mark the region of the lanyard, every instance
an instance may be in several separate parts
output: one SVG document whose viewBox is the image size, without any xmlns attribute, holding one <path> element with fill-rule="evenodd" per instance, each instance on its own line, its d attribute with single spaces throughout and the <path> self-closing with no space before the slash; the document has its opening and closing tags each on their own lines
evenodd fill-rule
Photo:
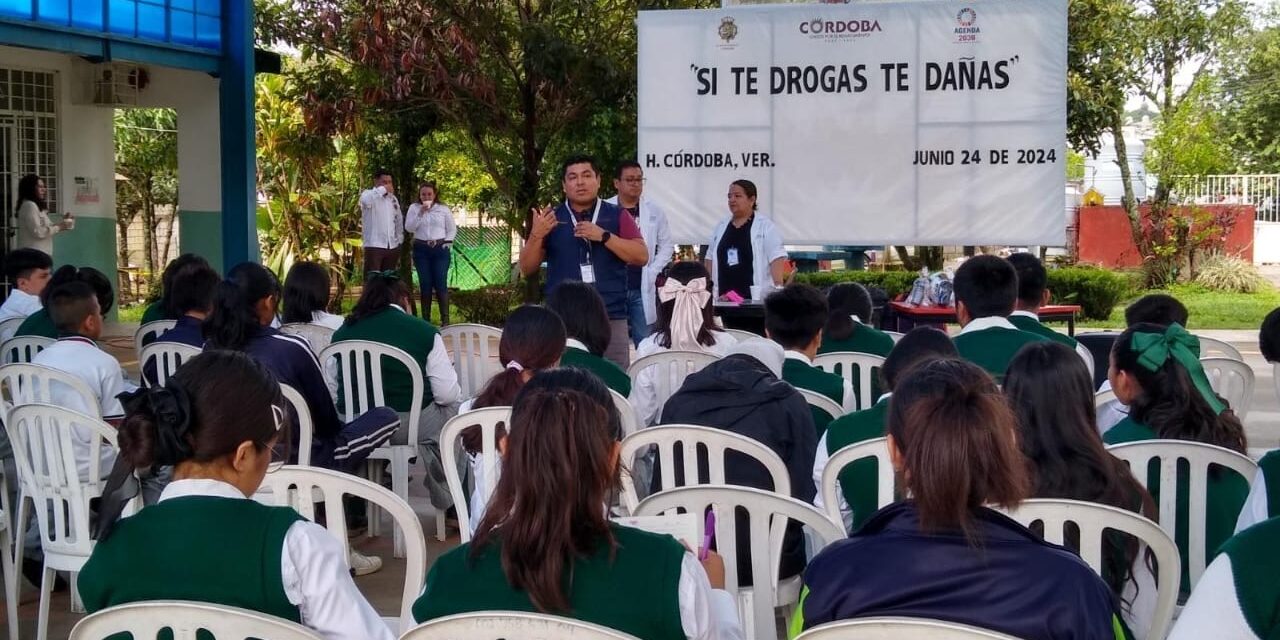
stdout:
<svg viewBox="0 0 1280 640">
<path fill-rule="evenodd" d="M 595 205 L 591 220 L 592 224 L 596 224 L 601 206 L 601 199 L 597 197 L 595 201 Z M 579 221 L 576 213 L 566 198 L 564 205 L 575 225 Z M 586 256 L 586 264 L 591 264 L 591 241 L 586 238 L 582 238 L 587 249 Z"/>
</svg>

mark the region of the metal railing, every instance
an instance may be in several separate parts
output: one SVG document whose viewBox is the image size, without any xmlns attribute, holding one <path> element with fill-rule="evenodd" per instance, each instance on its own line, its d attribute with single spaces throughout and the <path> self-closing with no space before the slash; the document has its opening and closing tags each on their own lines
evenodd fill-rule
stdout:
<svg viewBox="0 0 1280 640">
<path fill-rule="evenodd" d="M 1280 222 L 1280 174 L 1228 174 L 1191 177 L 1180 180 L 1174 194 L 1179 201 L 1195 204 L 1233 204 L 1252 205 L 1256 207 L 1256 220 L 1264 222 Z"/>
</svg>

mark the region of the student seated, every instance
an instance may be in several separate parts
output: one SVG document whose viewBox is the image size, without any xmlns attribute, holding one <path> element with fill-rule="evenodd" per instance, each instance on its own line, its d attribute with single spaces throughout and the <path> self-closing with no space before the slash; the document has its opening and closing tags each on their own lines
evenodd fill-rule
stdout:
<svg viewBox="0 0 1280 640">
<path fill-rule="evenodd" d="M 1275 578 L 1280 570 L 1276 551 L 1280 546 L 1280 518 L 1272 518 L 1249 528 L 1227 541 L 1218 557 L 1207 566 L 1169 635 L 1169 640 L 1200 640 L 1206 638 L 1217 640 L 1263 640 L 1277 637 L 1280 632 L 1280 620 L 1274 613 L 1280 609 L 1280 582 Z"/>
<path fill-rule="evenodd" d="M 653 333 L 642 341 L 637 348 L 635 359 L 667 350 L 681 350 L 700 351 L 721 357 L 728 353 L 737 342 L 733 336 L 723 331 L 716 325 L 710 278 L 704 265 L 698 262 L 682 261 L 670 265 L 665 279 L 661 278 L 658 284 L 658 319 Z M 635 379 L 631 400 L 641 427 L 655 424 L 663 409 L 657 398 L 656 371 L 649 369 L 640 372 Z"/>
<path fill-rule="evenodd" d="M 461 414 L 480 408 L 511 406 L 520 390 L 537 372 L 559 367 L 566 342 L 566 331 L 560 316 L 543 307 L 534 305 L 523 305 L 509 315 L 503 328 L 499 346 L 499 362 L 504 368 L 489 380 L 476 398 L 466 401 L 459 410 Z M 496 478 L 485 479 L 482 470 L 486 462 L 480 427 L 476 426 L 463 431 L 463 446 L 468 454 L 473 488 L 471 494 L 469 527 L 473 536 L 486 510 L 487 497 L 496 485 Z M 505 425 L 499 424 L 495 437 L 501 450 L 507 434 Z M 494 469 L 501 473 L 501 458 Z"/>
<path fill-rule="evenodd" d="M 333 335 L 332 345 L 347 340 L 371 341 L 400 349 L 413 358 L 425 382 L 424 392 L 419 402 L 418 446 L 428 471 L 423 477 L 434 507 L 445 510 L 453 504 L 444 476 L 439 444 L 440 432 L 446 422 L 457 413 L 461 392 L 456 373 L 438 330 L 428 322 L 408 313 L 409 287 L 392 271 L 375 271 L 368 273 L 361 296 L 342 326 Z M 382 384 L 387 404 L 399 414 L 400 426 L 391 439 L 392 444 L 406 444 L 409 430 L 408 419 L 413 403 L 411 374 L 400 364 L 382 358 Z M 338 398 L 344 397 L 345 391 L 340 390 Z"/>
<path fill-rule="evenodd" d="M 344 317 L 327 311 L 330 301 L 331 280 L 328 268 L 315 262 L 302 261 L 294 264 L 289 270 L 284 281 L 282 322 L 286 324 L 301 323 L 318 325 L 335 331 L 343 325 Z"/>
<path fill-rule="evenodd" d="M 892 390 L 910 369 L 922 363 L 944 358 L 958 358 L 955 346 L 945 332 L 923 325 L 907 333 L 894 347 L 880 372 L 880 380 L 887 390 L 872 407 L 839 418 L 830 424 L 818 442 L 813 469 L 813 481 L 819 490 L 814 499 L 815 506 L 822 509 L 821 483 L 829 458 L 843 447 L 886 436 L 886 420 Z M 849 464 L 839 475 L 841 511 L 846 529 L 855 532 L 877 509 L 877 463 L 873 458 Z"/>
<path fill-rule="evenodd" d="M 631 396 L 632 382 L 626 371 L 613 362 L 602 357 L 610 341 L 610 324 L 603 300 L 594 286 L 577 281 L 568 280 L 557 285 L 547 294 L 546 307 L 561 317 L 567 336 L 566 350 L 561 358 L 562 365 L 583 368 L 597 375 L 609 388 L 625 397 Z"/>
<path fill-rule="evenodd" d="M 1125 309 L 1126 328 L 1145 323 L 1166 327 L 1175 323 L 1184 327 L 1188 327 L 1189 313 L 1186 307 L 1175 298 L 1166 294 L 1147 294 L 1132 303 Z M 1099 431 L 1103 434 L 1126 418 L 1129 412 L 1128 407 L 1118 400 L 1112 400 L 1097 409 Z M 1112 391 L 1111 383 L 1108 378 L 1099 388 L 1099 392 Z"/>
<path fill-rule="evenodd" d="M 175 326 L 164 331 L 151 342 L 173 342 L 200 348 L 204 347 L 203 323 L 212 310 L 214 294 L 222 278 L 207 264 L 200 262 L 189 262 L 175 273 L 172 279 L 174 286 L 167 303 L 182 314 L 176 320 Z M 157 362 L 153 358 L 143 364 L 143 376 L 148 382 L 155 383 Z"/>
<path fill-rule="evenodd" d="M 277 452 L 288 448 L 290 435 L 283 417 L 290 411 L 275 379 L 265 367 L 243 353 L 210 350 L 184 364 L 166 384 L 126 396 L 128 414 L 119 432 L 120 458 L 98 514 L 96 548 L 79 574 L 79 592 L 89 613 L 127 603 L 155 600 L 185 600 L 244 608 L 301 623 L 328 640 L 391 640 L 394 636 L 358 590 L 349 571 L 342 543 L 320 525 L 306 521 L 293 508 L 266 506 L 250 499 L 260 486 Z M 124 474 L 154 465 L 176 465 L 175 480 L 165 488 L 158 502 L 123 520 L 116 520 L 128 495 L 119 495 Z M 174 412 L 155 412 L 154 406 L 172 407 Z"/>
<path fill-rule="evenodd" d="M 172 295 L 175 290 L 174 279 L 177 273 L 202 266 L 208 268 L 213 268 L 204 257 L 191 253 L 181 254 L 164 267 L 161 277 L 161 297 L 149 304 L 144 310 L 140 323 L 144 325 L 150 322 L 164 320 L 178 320 L 183 313 L 172 305 Z"/>
<path fill-rule="evenodd" d="M 1008 319 L 1015 306 L 1018 290 L 1018 278 L 1013 266 L 1006 260 L 995 256 L 982 255 L 967 259 L 955 273 L 954 290 L 957 317 L 962 329 L 953 341 L 961 357 L 980 366 L 1000 382 L 1014 355 L 1025 345 L 1047 339 L 1036 334 L 1020 330 Z"/>
<path fill-rule="evenodd" d="M 1018 329 L 1036 334 L 1075 349 L 1078 343 L 1075 339 L 1052 329 L 1041 322 L 1038 315 L 1040 309 L 1051 301 L 1051 291 L 1047 288 L 1048 276 L 1045 267 L 1037 257 L 1029 253 L 1015 253 L 1006 260 L 1015 268 L 1018 285 L 1015 308 L 1008 319 Z"/>
<path fill-rule="evenodd" d="M 1085 365 L 1071 347 L 1051 341 L 1025 346 L 1014 359 L 1006 375 L 1004 389 L 1017 417 L 1017 441 L 1030 463 L 1033 498 L 1060 498 L 1104 504 L 1134 512 L 1153 520 L 1159 519 L 1155 503 L 1124 462 L 1107 453 L 1094 421 L 1095 404 L 1091 378 Z M 1147 636 L 1154 613 L 1156 590 L 1154 575 L 1140 556 L 1136 540 L 1123 534 L 1108 534 L 1104 555 L 1106 564 L 1103 576 L 1120 601 L 1124 620 L 1139 639 Z"/>
<path fill-rule="evenodd" d="M 888 334 L 871 326 L 873 307 L 871 296 L 863 285 L 856 283 L 841 283 L 831 287 L 827 294 L 829 317 L 824 330 L 822 342 L 818 354 L 834 352 L 857 352 L 887 357 L 894 346 L 893 340 Z"/>
<path fill-rule="evenodd" d="M 764 302 L 766 335 L 784 348 L 786 358 L 783 368 L 783 379 L 794 386 L 821 394 L 840 405 L 846 414 L 857 410 L 859 400 L 848 379 L 819 369 L 812 364 L 822 340 L 823 328 L 828 319 L 827 301 L 817 289 L 804 284 L 792 284 L 768 294 Z M 831 421 L 837 417 L 812 407 L 815 426 L 820 437 Z"/>
<path fill-rule="evenodd" d="M 76 281 L 84 282 L 92 288 L 98 301 L 100 314 L 105 317 L 113 306 L 115 298 L 111 282 L 102 272 L 91 267 L 77 267 L 65 265 L 53 272 L 41 295 L 43 308 L 29 315 L 16 331 L 15 336 L 38 336 L 56 339 L 60 337 L 58 328 L 52 319 L 48 307 L 48 295 L 61 284 Z"/>
<path fill-rule="evenodd" d="M 503 448 L 504 471 L 474 540 L 446 553 L 431 566 L 423 593 L 412 607 L 415 620 L 422 622 L 454 614 L 490 610 L 528 611 L 571 617 L 648 639 L 741 639 L 734 598 L 724 591 L 724 561 L 712 551 L 703 562 L 673 538 L 610 523 L 606 506 L 620 485 L 621 420 L 606 388 L 597 377 L 578 369 L 556 369 L 538 373 L 522 387 L 514 402 L 511 429 Z"/>
<path fill-rule="evenodd" d="M 1235 531 L 1239 533 L 1253 525 L 1273 517 L 1280 516 L 1280 450 L 1273 450 L 1265 455 L 1258 461 L 1259 469 L 1250 485 L 1250 491 L 1245 505 L 1241 512 Z M 1267 315 L 1262 324 L 1259 337 L 1260 350 L 1264 358 L 1270 363 L 1280 362 L 1280 307 Z"/>
<path fill-rule="evenodd" d="M 30 248 L 20 248 L 9 252 L 5 258 L 4 267 L 7 278 L 13 286 L 8 296 L 0 307 L 0 322 L 18 318 L 25 318 L 38 311 L 42 308 L 40 296 L 50 279 L 51 275 L 52 261 L 50 256 L 39 250 Z M 16 333 L 17 326 L 0 332 L 0 343 L 13 337 Z"/>
<path fill-rule="evenodd" d="M 1112 595 L 1106 584 L 1073 552 L 1048 542 L 987 505 L 1013 509 L 1028 495 L 1029 483 L 1024 459 L 1016 441 L 1014 416 L 991 378 L 974 364 L 957 360 L 935 360 L 915 367 L 895 386 L 888 413 L 889 448 L 895 469 L 909 498 L 882 509 L 851 537 L 828 546 L 812 560 L 804 574 L 805 592 L 792 625 L 792 634 L 826 623 L 863 617 L 898 616 L 934 619 L 982 627 L 1027 640 L 1115 639 Z"/>
<path fill-rule="evenodd" d="M 1226 402 L 1213 391 L 1199 361 L 1199 342 L 1176 323 L 1167 327 L 1151 324 L 1138 324 L 1127 329 L 1117 340 L 1112 351 L 1109 378 L 1117 399 L 1129 408 L 1129 415 L 1102 436 L 1107 445 L 1155 439 L 1178 439 L 1214 445 L 1247 455 L 1247 442 L 1243 427 Z M 1207 560 L 1212 560 L 1221 544 L 1231 537 L 1249 491 L 1249 480 L 1224 469 L 1211 469 L 1208 480 L 1205 551 Z M 1183 557 L 1183 594 L 1190 591 L 1188 559 L 1189 476 L 1181 472 L 1178 477 L 1175 540 Z M 1153 498 L 1160 500 L 1159 476 L 1152 473 L 1147 484 Z"/>
<path fill-rule="evenodd" d="M 788 471 L 792 497 L 810 504 L 817 493 L 811 475 L 817 443 L 817 434 L 807 402 L 792 386 L 781 379 L 785 358 L 782 348 L 770 340 L 754 339 L 738 343 L 724 358 L 688 376 L 678 392 L 671 397 L 663 411 L 662 424 L 689 424 L 716 428 L 754 439 L 778 454 Z M 763 466 L 738 456 L 729 456 L 725 466 L 725 480 L 727 484 L 774 490 L 772 477 Z M 781 578 L 793 576 L 802 571 L 805 560 L 803 539 L 797 522 L 788 526 L 782 549 Z M 750 555 L 743 551 L 738 558 L 740 584 L 751 585 Z M 686 483 L 682 467 L 675 470 L 676 485 L 707 483 L 708 477 Z M 749 540 L 747 521 L 743 516 L 738 523 L 738 540 Z M 655 465 L 651 491 L 662 490 L 660 465 Z M 739 549 L 745 549 L 746 542 L 739 542 Z"/>
</svg>

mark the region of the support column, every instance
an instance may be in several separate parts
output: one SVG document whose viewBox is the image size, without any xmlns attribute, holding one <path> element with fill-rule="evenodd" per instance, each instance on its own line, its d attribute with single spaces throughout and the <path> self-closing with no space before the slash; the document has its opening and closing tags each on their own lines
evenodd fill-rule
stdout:
<svg viewBox="0 0 1280 640">
<path fill-rule="evenodd" d="M 179 248 L 182 253 L 194 253 L 205 257 L 220 274 L 223 270 L 221 162 L 219 136 L 212 134 L 219 129 L 220 112 L 217 102 L 219 84 L 217 80 L 206 75 L 191 74 L 180 79 L 185 94 L 177 107 L 178 147 L 179 233 Z"/>
<path fill-rule="evenodd" d="M 251 0 L 226 0 L 224 4 L 222 35 L 223 54 L 219 93 L 220 115 L 222 210 L 221 228 L 223 265 L 228 268 L 241 262 L 260 259 L 256 226 L 256 172 L 254 102 L 253 6 Z"/>
</svg>

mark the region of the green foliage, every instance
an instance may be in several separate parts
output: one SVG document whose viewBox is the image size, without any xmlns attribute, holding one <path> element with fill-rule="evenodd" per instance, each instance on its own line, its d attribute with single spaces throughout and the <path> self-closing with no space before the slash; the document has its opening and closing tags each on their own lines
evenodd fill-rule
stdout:
<svg viewBox="0 0 1280 640">
<path fill-rule="evenodd" d="M 1067 149 L 1066 176 L 1067 180 L 1082 180 L 1085 176 L 1085 156 L 1073 150 Z"/>
<path fill-rule="evenodd" d="M 467 322 L 477 323 L 497 327 L 502 327 L 511 310 L 520 304 L 523 292 L 520 287 L 509 284 L 491 285 L 468 291 L 456 291 L 451 294 L 451 303 Z"/>
<path fill-rule="evenodd" d="M 880 287 L 890 298 L 909 292 L 918 274 L 907 271 L 829 271 L 829 272 L 795 273 L 794 282 L 806 284 L 825 289 L 836 284 L 847 282 L 853 282 L 868 286 Z"/>
<path fill-rule="evenodd" d="M 1145 163 L 1149 171 L 1158 176 L 1172 191 L 1177 192 L 1181 183 L 1193 181 L 1199 176 L 1230 172 L 1233 165 L 1232 151 L 1227 143 L 1220 110 L 1214 100 L 1216 84 L 1212 76 L 1201 76 L 1188 91 L 1171 113 L 1162 114 L 1158 121 L 1156 135 L 1147 145 Z"/>
<path fill-rule="evenodd" d="M 1061 304 L 1074 304 L 1082 306 L 1082 315 L 1086 318 L 1101 320 L 1109 317 L 1114 309 L 1132 290 L 1131 281 L 1125 276 L 1115 272 L 1093 267 L 1065 267 L 1048 270 L 1048 286 L 1053 295 L 1053 302 Z"/>
<path fill-rule="evenodd" d="M 1222 103 L 1225 108 L 1223 118 L 1230 144 L 1236 154 L 1239 172 L 1260 173 L 1280 173 L 1280 108 L 1280 25 L 1259 30 L 1242 39 L 1231 51 L 1222 67 Z"/>
<path fill-rule="evenodd" d="M 1268 284 L 1253 264 L 1238 257 L 1218 254 L 1208 258 L 1200 268 L 1195 280 L 1195 283 L 1209 290 L 1239 293 L 1252 293 L 1268 288 Z"/>
<path fill-rule="evenodd" d="M 177 204 L 177 147 L 176 114 L 173 109 L 120 109 L 115 112 L 115 171 L 126 179 L 118 183 L 116 208 L 118 229 L 120 237 L 119 258 L 121 266 L 128 263 L 127 229 L 137 215 L 142 214 L 144 240 L 144 269 L 149 275 L 158 272 L 158 261 L 156 207 Z M 166 241 L 163 249 L 167 249 L 169 234 L 165 234 Z"/>
</svg>

